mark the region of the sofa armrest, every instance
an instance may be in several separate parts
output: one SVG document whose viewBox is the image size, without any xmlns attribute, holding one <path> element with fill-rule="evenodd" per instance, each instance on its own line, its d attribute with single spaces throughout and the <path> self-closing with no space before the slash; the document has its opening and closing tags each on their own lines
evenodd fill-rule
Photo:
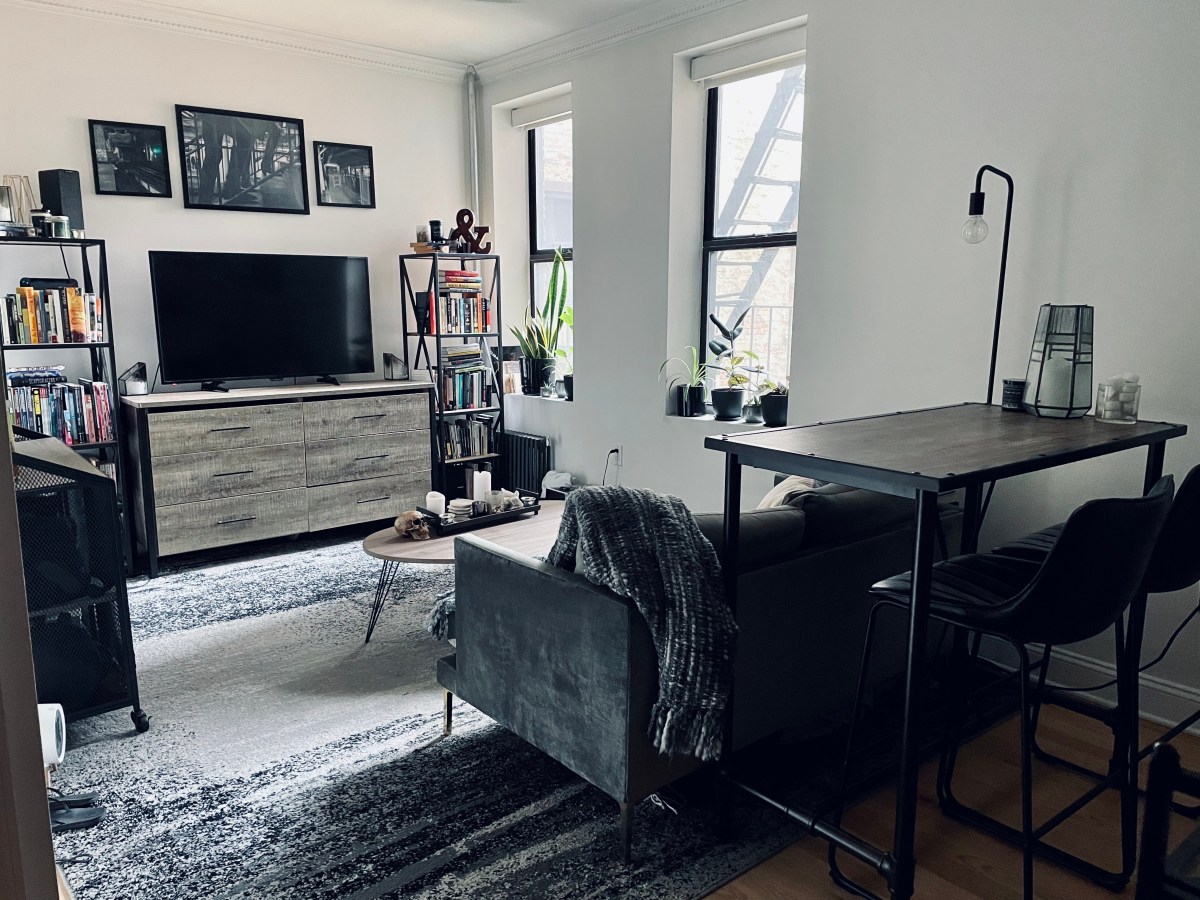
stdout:
<svg viewBox="0 0 1200 900">
<path fill-rule="evenodd" d="M 628 786 L 628 738 L 633 691 L 657 690 L 652 654 L 635 653 L 634 625 L 645 627 L 631 603 L 575 574 L 497 546 L 475 536 L 458 537 L 455 550 L 457 687 L 459 697 L 613 796 L 623 800 Z"/>
</svg>

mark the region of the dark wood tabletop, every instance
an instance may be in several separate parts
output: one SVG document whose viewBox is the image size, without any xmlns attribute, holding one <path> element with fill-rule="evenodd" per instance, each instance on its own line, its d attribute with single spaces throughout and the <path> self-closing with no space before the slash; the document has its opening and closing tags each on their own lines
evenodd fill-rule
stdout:
<svg viewBox="0 0 1200 900">
<path fill-rule="evenodd" d="M 709 437 L 704 443 L 707 448 L 737 455 L 743 465 L 820 478 L 900 496 L 913 496 L 916 491 L 944 491 L 1157 443 L 1186 434 L 1186 425 L 1146 421 L 1126 426 L 1098 421 L 1092 416 L 1074 419 L 1041 418 L 978 402 L 853 419 Z"/>
</svg>

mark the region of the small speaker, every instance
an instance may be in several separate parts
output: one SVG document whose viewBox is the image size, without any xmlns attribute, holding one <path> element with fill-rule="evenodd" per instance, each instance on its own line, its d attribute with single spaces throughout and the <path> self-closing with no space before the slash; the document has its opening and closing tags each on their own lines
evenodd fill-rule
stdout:
<svg viewBox="0 0 1200 900">
<path fill-rule="evenodd" d="M 39 184 L 42 205 L 53 215 L 68 216 L 71 229 L 85 229 L 79 172 L 73 170 L 55 169 L 39 171 Z"/>
</svg>

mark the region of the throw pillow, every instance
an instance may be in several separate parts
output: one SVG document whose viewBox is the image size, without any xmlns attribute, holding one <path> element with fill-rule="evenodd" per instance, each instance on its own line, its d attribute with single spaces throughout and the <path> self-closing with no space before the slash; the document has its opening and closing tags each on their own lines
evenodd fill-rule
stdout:
<svg viewBox="0 0 1200 900">
<path fill-rule="evenodd" d="M 759 509 L 769 508 L 792 504 L 800 496 L 818 486 L 819 482 L 805 476 L 788 476 L 773 487 L 764 497 L 757 507 Z"/>
</svg>

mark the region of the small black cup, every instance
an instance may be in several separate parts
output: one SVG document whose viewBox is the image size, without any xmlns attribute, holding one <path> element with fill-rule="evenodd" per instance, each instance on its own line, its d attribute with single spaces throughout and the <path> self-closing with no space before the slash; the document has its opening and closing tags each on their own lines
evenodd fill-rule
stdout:
<svg viewBox="0 0 1200 900">
<path fill-rule="evenodd" d="M 1003 379 L 1002 409 L 1006 410 L 1017 411 L 1023 410 L 1022 402 L 1027 380 L 1021 379 Z"/>
</svg>

